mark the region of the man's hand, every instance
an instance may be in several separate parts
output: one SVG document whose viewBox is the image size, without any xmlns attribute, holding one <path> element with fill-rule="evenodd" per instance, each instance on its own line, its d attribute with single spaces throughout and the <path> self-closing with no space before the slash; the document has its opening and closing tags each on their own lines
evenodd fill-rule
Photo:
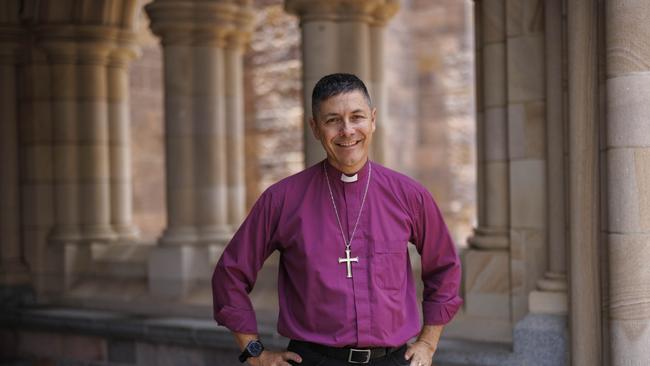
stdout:
<svg viewBox="0 0 650 366">
<path fill-rule="evenodd" d="M 438 345 L 431 345 L 421 340 L 419 340 L 409 345 L 407 350 L 405 353 L 405 359 L 411 361 L 409 366 L 430 366 L 432 363 L 432 359 Z"/>
<path fill-rule="evenodd" d="M 410 366 L 430 366 L 432 363 L 432 359 L 435 352 L 443 329 L 443 325 L 425 325 L 422 329 L 417 341 L 408 346 L 408 348 L 405 354 L 405 359 L 410 361 Z"/>
<path fill-rule="evenodd" d="M 287 351 L 283 352 L 277 352 L 265 350 L 257 357 L 251 357 L 246 361 L 252 366 L 291 366 L 291 364 L 287 361 L 291 360 L 301 364 L 302 360 L 301 357 L 296 353 Z"/>
</svg>

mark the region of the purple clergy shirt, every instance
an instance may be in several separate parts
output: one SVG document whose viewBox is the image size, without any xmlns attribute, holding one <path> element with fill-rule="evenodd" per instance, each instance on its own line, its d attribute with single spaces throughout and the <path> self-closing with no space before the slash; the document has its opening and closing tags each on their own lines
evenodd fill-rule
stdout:
<svg viewBox="0 0 650 366">
<path fill-rule="evenodd" d="M 278 277 L 279 307 L 278 333 L 289 338 L 333 346 L 399 346 L 420 332 L 421 324 L 416 297 L 416 290 L 407 248 L 409 242 L 414 244 L 421 256 L 423 291 L 423 315 L 425 324 L 442 325 L 450 321 L 462 303 L 458 294 L 461 272 L 459 259 L 441 214 L 429 192 L 414 180 L 373 162 L 366 163 L 359 173 L 357 182 L 345 183 L 340 180 L 341 172 L 324 161 L 273 185 L 263 193 L 224 251 L 215 269 L 212 281 L 214 304 L 214 316 L 217 322 L 235 332 L 257 334 L 257 324 L 253 307 L 248 295 L 265 260 L 276 250 L 281 252 Z M 345 256 L 345 246 L 329 193 L 323 167 L 327 170 L 343 228 L 348 239 L 359 213 L 368 176 L 369 164 L 372 164 L 371 179 L 356 233 L 351 244 L 352 257 L 359 257 L 359 263 L 352 263 L 352 278 L 346 278 L 346 264 L 337 260 Z"/>
</svg>

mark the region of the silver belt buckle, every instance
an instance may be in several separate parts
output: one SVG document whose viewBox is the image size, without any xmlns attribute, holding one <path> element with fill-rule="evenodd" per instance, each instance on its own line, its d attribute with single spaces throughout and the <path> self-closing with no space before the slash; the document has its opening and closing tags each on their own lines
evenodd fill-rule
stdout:
<svg viewBox="0 0 650 366">
<path fill-rule="evenodd" d="M 348 361 L 349 363 L 362 364 L 368 364 L 371 358 L 371 350 L 369 349 L 350 349 L 349 354 Z M 365 361 L 356 361 L 352 360 L 352 357 L 355 352 L 358 353 L 365 353 L 366 359 Z"/>
</svg>

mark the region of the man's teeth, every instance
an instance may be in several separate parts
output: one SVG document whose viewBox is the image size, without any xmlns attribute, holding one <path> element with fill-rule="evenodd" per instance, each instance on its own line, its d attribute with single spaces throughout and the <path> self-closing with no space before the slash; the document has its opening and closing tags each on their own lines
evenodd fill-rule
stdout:
<svg viewBox="0 0 650 366">
<path fill-rule="evenodd" d="M 359 142 L 357 141 L 353 141 L 355 142 L 343 143 L 339 143 L 340 146 L 342 146 L 346 147 L 355 145 Z"/>
</svg>

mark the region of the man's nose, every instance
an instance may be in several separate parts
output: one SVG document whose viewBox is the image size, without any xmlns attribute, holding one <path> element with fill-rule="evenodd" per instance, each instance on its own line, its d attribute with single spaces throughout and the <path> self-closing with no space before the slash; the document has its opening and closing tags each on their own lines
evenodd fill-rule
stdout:
<svg viewBox="0 0 650 366">
<path fill-rule="evenodd" d="M 341 128 L 341 134 L 344 135 L 349 135 L 354 133 L 354 130 L 350 121 L 346 119 L 344 119 Z"/>
</svg>

